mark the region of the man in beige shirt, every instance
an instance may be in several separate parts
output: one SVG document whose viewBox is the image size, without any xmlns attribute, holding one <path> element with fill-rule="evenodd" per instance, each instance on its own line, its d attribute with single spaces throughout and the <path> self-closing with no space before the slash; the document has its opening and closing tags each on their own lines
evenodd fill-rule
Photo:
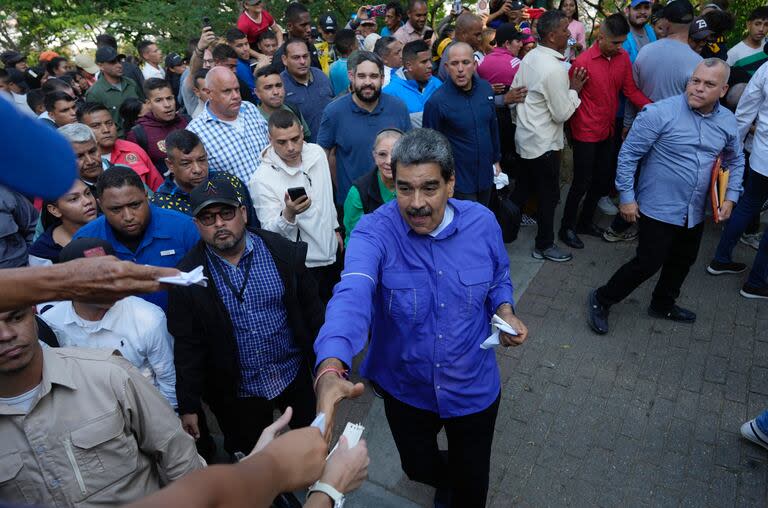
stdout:
<svg viewBox="0 0 768 508">
<path fill-rule="evenodd" d="M 164 397 L 126 360 L 106 349 L 54 349 L 40 346 L 33 308 L 29 307 L 0 313 L 0 499 L 14 503 L 63 507 L 117 505 L 136 500 L 157 490 L 164 484 L 205 465 L 196 452 L 193 439 L 183 431 L 179 420 Z"/>
<path fill-rule="evenodd" d="M 415 40 L 423 39 L 426 29 L 426 25 L 428 9 L 426 0 L 409 0 L 407 14 L 409 20 L 393 34 L 393 37 L 399 41 L 404 45 Z"/>
<path fill-rule="evenodd" d="M 533 257 L 558 262 L 570 261 L 573 257 L 570 253 L 559 248 L 554 241 L 554 214 L 559 198 L 559 172 L 560 160 L 559 151 L 564 147 L 563 126 L 581 103 L 578 94 L 587 78 L 585 69 L 576 69 L 569 80 L 563 56 L 570 33 L 568 29 L 569 20 L 560 10 L 547 11 L 540 19 L 537 26 L 541 42 L 523 60 L 512 84 L 512 88 L 527 87 L 527 96 L 524 102 L 517 105 L 517 124 L 515 136 L 516 149 L 522 160 L 522 167 L 512 199 L 520 207 L 534 190 L 539 196 L 537 216 L 538 229 Z"/>
</svg>

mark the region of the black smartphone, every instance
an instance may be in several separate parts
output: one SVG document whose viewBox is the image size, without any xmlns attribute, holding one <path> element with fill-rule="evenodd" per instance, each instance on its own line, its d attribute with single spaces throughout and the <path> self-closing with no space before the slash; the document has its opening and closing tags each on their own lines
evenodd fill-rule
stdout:
<svg viewBox="0 0 768 508">
<path fill-rule="evenodd" d="M 202 19 L 202 27 L 209 27 L 211 26 L 210 19 L 208 16 L 204 16 Z"/>
<path fill-rule="evenodd" d="M 291 201 L 296 201 L 302 197 L 307 195 L 304 187 L 294 187 L 287 189 L 288 194 Z"/>
<path fill-rule="evenodd" d="M 432 39 L 434 32 L 432 29 L 428 29 L 424 32 L 423 39 L 428 42 Z"/>
</svg>

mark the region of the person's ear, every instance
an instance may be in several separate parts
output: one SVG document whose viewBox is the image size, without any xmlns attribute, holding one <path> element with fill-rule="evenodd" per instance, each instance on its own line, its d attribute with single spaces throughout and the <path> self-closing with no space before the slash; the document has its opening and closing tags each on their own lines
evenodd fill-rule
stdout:
<svg viewBox="0 0 768 508">
<path fill-rule="evenodd" d="M 243 204 L 239 207 L 239 211 L 241 214 L 241 216 L 246 225 L 248 224 L 248 216 L 246 208 Z"/>
<path fill-rule="evenodd" d="M 62 215 L 58 208 L 54 205 L 52 204 L 48 204 L 46 208 L 49 213 L 56 218 L 59 219 L 63 216 Z"/>
<path fill-rule="evenodd" d="M 727 84 L 725 84 L 722 89 L 720 96 L 721 100 L 726 95 L 729 89 L 729 85 Z"/>
</svg>

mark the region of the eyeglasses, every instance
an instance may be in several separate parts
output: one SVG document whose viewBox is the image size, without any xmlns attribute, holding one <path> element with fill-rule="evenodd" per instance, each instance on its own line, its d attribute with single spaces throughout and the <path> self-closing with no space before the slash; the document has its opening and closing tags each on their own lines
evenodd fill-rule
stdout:
<svg viewBox="0 0 768 508">
<path fill-rule="evenodd" d="M 222 220 L 226 221 L 230 221 L 235 217 L 236 213 L 236 208 L 232 207 L 223 207 L 217 212 L 206 212 L 199 214 L 196 218 L 198 222 L 205 226 L 209 226 L 213 225 L 216 221 L 217 216 L 221 217 Z"/>
</svg>

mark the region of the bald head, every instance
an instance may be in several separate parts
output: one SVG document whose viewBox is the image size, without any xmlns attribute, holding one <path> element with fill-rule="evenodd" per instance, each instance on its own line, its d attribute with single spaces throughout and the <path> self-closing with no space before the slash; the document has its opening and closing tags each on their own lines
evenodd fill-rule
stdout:
<svg viewBox="0 0 768 508">
<path fill-rule="evenodd" d="M 446 48 L 446 60 L 449 61 L 454 54 L 463 56 L 469 55 L 471 58 L 473 54 L 473 49 L 468 43 L 464 42 L 454 42 Z"/>
<path fill-rule="evenodd" d="M 217 117 L 224 120 L 235 120 L 238 116 L 242 100 L 241 99 L 239 83 L 236 76 L 229 68 L 221 66 L 215 66 L 206 74 L 204 92 L 209 96 L 209 107 L 212 113 Z"/>
<path fill-rule="evenodd" d="M 727 63 L 717 58 L 708 58 L 699 63 L 693 73 L 688 83 L 686 90 L 686 94 L 689 106 L 693 109 L 703 114 L 707 114 L 712 111 L 718 101 L 725 96 L 728 91 L 728 81 L 730 74 L 730 68 Z"/>
<path fill-rule="evenodd" d="M 456 22 L 455 35 L 455 40 L 469 44 L 474 50 L 478 50 L 482 47 L 483 35 L 483 22 L 479 17 L 465 10 L 458 18 Z"/>
<path fill-rule="evenodd" d="M 476 66 L 472 47 L 466 43 L 462 42 L 455 42 L 446 49 L 446 60 L 445 67 L 454 85 L 461 90 L 468 91 L 473 87 L 472 78 L 474 74 Z"/>
</svg>

